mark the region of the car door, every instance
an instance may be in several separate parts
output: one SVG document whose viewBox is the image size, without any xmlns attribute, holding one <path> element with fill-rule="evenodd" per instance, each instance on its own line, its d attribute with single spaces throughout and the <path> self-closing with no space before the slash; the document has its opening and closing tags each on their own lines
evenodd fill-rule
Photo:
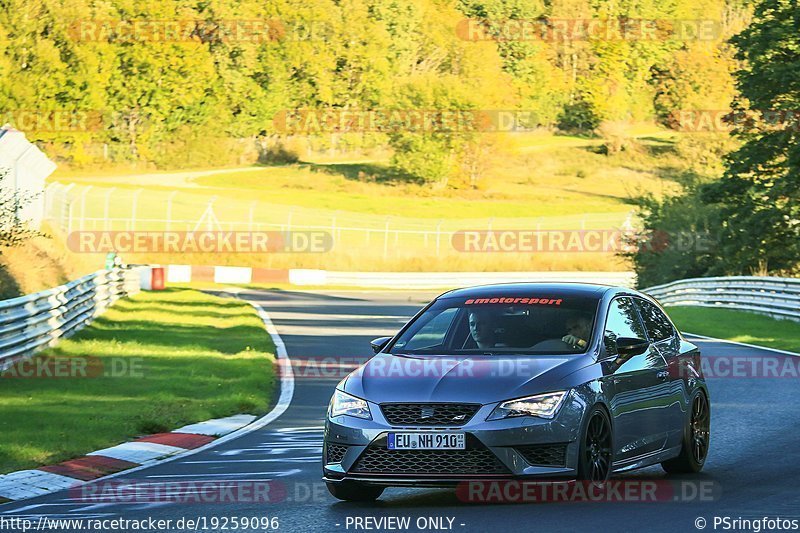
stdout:
<svg viewBox="0 0 800 533">
<path fill-rule="evenodd" d="M 680 445 L 683 434 L 685 415 L 684 407 L 686 403 L 686 383 L 680 371 L 680 356 L 681 342 L 676 330 L 663 311 L 656 305 L 642 298 L 636 297 L 636 302 L 649 339 L 662 356 L 670 370 L 669 385 L 669 405 L 667 409 L 666 426 L 669 433 L 667 447 Z"/>
<path fill-rule="evenodd" d="M 639 457 L 658 452 L 664 448 L 667 440 L 666 419 L 666 409 L 669 404 L 669 374 L 666 361 L 651 343 L 645 352 L 625 360 L 619 360 L 616 345 L 616 339 L 633 337 L 646 340 L 647 336 L 636 305 L 631 297 L 618 297 L 610 302 L 604 332 L 605 357 L 604 364 L 610 384 L 610 407 L 613 420 L 615 443 L 615 464 L 633 462 Z"/>
</svg>

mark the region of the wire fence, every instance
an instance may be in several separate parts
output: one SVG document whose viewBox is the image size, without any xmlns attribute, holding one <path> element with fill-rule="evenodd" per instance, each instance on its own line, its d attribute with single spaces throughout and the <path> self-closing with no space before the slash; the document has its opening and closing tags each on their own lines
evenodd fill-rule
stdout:
<svg viewBox="0 0 800 533">
<path fill-rule="evenodd" d="M 353 252 L 366 249 L 385 258 L 405 254 L 441 257 L 454 252 L 452 245 L 454 234 L 465 231 L 532 230 L 537 231 L 560 230 L 607 230 L 631 227 L 633 212 L 540 217 L 446 218 L 417 218 L 310 208 L 249 200 L 245 198 L 213 195 L 213 188 L 171 190 L 122 188 L 53 183 L 45 190 L 45 218 L 66 234 L 76 231 L 323 231 L 331 235 L 335 251 Z"/>
</svg>

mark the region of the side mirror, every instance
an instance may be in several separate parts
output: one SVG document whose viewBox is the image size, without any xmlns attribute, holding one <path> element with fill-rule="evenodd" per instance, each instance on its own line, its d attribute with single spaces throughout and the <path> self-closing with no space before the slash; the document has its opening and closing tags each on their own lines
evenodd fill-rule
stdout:
<svg viewBox="0 0 800 533">
<path fill-rule="evenodd" d="M 388 343 L 392 337 L 381 337 L 375 339 L 370 342 L 370 346 L 375 354 L 379 353 Z"/>
<path fill-rule="evenodd" d="M 650 343 L 646 340 L 638 338 L 624 337 L 620 337 L 616 339 L 617 357 L 615 361 L 617 368 L 634 356 L 642 354 L 648 350 Z"/>
</svg>

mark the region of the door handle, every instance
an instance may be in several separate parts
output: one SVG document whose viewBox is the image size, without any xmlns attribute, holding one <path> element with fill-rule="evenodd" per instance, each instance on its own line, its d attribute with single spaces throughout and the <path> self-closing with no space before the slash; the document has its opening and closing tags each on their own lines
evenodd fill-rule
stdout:
<svg viewBox="0 0 800 533">
<path fill-rule="evenodd" d="M 665 370 L 664 371 L 660 371 L 656 374 L 659 379 L 663 381 L 665 381 L 669 378 L 670 374 L 669 371 Z"/>
</svg>

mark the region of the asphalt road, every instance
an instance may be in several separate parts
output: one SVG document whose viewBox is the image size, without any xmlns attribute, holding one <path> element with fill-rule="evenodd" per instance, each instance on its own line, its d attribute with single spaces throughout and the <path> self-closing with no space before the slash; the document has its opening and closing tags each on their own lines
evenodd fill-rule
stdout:
<svg viewBox="0 0 800 533">
<path fill-rule="evenodd" d="M 712 405 L 712 433 L 710 454 L 703 474 L 681 478 L 694 486 L 713 487 L 712 496 L 693 501 L 544 503 L 479 505 L 462 502 L 452 489 L 388 489 L 379 502 L 368 504 L 339 502 L 328 495 L 320 479 L 322 426 L 329 397 L 336 383 L 349 367 L 370 355 L 369 339 L 395 332 L 431 296 L 427 294 L 362 292 L 314 293 L 275 291 L 241 295 L 263 306 L 269 313 L 296 367 L 295 391 L 290 407 L 275 421 L 261 429 L 208 450 L 116 478 L 121 481 L 161 483 L 209 480 L 244 482 L 272 480 L 274 500 L 268 503 L 222 503 L 218 504 L 87 502 L 75 501 L 66 491 L 0 506 L 0 518 L 7 517 L 171 519 L 206 517 L 207 528 L 220 531 L 225 519 L 277 517 L 282 531 L 351 531 L 388 530 L 375 520 L 384 517 L 411 518 L 409 530 L 417 531 L 417 518 L 433 518 L 429 524 L 441 523 L 440 529 L 459 531 L 572 531 L 576 530 L 623 531 L 696 531 L 696 519 L 705 518 L 708 530 L 714 530 L 713 517 L 760 519 L 765 516 L 799 520 L 797 482 L 800 477 L 800 436 L 799 381 L 791 378 L 713 378 L 709 380 Z M 767 351 L 697 339 L 705 356 L 775 357 Z M 346 361 L 340 370 L 321 376 L 302 362 L 336 357 Z M 630 480 L 668 480 L 662 470 L 657 466 L 618 477 Z M 220 520 L 212 529 L 211 517 Z"/>
</svg>

